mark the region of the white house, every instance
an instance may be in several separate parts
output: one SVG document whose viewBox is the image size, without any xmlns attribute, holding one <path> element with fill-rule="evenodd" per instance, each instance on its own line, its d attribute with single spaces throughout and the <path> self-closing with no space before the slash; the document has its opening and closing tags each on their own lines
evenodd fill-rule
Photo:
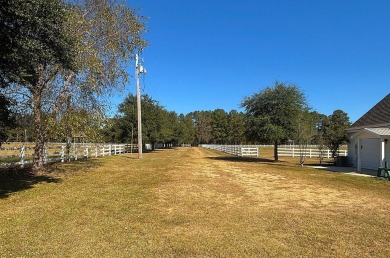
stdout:
<svg viewBox="0 0 390 258">
<path fill-rule="evenodd" d="M 350 142 L 348 145 L 348 163 L 357 168 L 358 172 L 362 169 L 376 169 L 385 165 L 385 161 L 389 163 L 388 165 L 390 168 L 390 94 L 389 94 L 379 102 L 365 114 L 354 123 L 347 131 Z"/>
</svg>

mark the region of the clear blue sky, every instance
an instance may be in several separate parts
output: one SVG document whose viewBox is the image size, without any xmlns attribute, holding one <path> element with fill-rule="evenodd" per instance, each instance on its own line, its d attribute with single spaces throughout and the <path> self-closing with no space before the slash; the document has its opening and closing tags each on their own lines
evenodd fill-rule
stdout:
<svg viewBox="0 0 390 258">
<path fill-rule="evenodd" d="M 148 32 L 145 36 L 151 45 L 143 52 L 144 64 L 148 72 L 141 84 L 144 88 L 143 92 L 149 94 L 168 110 L 180 113 L 186 113 L 197 110 L 213 110 L 219 108 L 227 110 L 237 109 L 245 96 L 249 96 L 268 86 L 272 86 L 275 80 L 296 84 L 304 92 L 311 107 L 321 113 L 329 115 L 336 109 L 341 109 L 348 113 L 352 121 L 356 120 L 390 92 L 390 0 L 223 0 L 199 0 L 195 1 L 179 0 L 127 0 L 128 5 L 133 8 L 141 8 L 139 14 L 150 17 L 147 21 Z M 129 89 L 135 94 L 135 83 L 133 77 Z M 123 97 L 116 100 L 121 101 Z"/>
</svg>

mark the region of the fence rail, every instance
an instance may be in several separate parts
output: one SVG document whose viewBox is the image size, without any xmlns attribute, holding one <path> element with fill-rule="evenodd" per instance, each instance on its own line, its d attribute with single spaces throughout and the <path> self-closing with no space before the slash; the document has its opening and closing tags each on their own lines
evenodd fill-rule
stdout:
<svg viewBox="0 0 390 258">
<path fill-rule="evenodd" d="M 227 153 L 232 155 L 244 157 L 258 157 L 259 155 L 259 146 L 255 145 L 217 145 L 205 144 L 201 144 L 200 147 L 216 150 Z"/>
<path fill-rule="evenodd" d="M 62 162 L 74 160 L 85 159 L 102 156 L 123 154 L 121 153 L 137 151 L 137 147 L 133 145 L 129 144 L 77 144 L 55 143 L 56 144 L 51 143 L 44 146 L 43 157 L 44 163 Z M 22 146 L 4 149 L 0 150 L 0 167 L 20 166 L 23 167 L 27 164 L 32 163 L 33 157 L 33 148 L 30 146 L 26 146 L 22 145 Z M 1 155 L 5 151 L 12 154 L 5 155 Z"/>
<path fill-rule="evenodd" d="M 298 157 L 302 154 L 306 157 L 311 158 L 316 158 L 320 157 L 321 153 L 323 158 L 331 158 L 332 154 L 331 150 L 327 149 L 319 150 L 321 149 L 310 149 L 302 150 L 302 152 L 300 148 L 296 148 L 295 147 L 291 148 L 278 148 L 278 154 L 279 156 L 292 157 Z M 337 156 L 347 156 L 347 150 L 339 150 L 337 154 Z"/>
</svg>

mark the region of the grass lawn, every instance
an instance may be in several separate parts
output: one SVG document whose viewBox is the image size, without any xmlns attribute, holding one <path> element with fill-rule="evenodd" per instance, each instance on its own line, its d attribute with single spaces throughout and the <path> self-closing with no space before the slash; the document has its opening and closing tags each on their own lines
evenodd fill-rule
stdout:
<svg viewBox="0 0 390 258">
<path fill-rule="evenodd" d="M 257 159 L 232 157 L 210 150 L 198 148 L 180 148 L 169 150 L 161 150 L 144 154 L 144 160 L 136 160 L 136 154 L 112 156 L 75 163 L 57 164 L 49 176 L 14 175 L 7 171 L 0 171 L 0 257 L 45 257 L 60 256 L 83 257 L 87 256 L 120 257 L 295 257 L 388 257 L 390 253 L 389 237 L 390 233 L 390 183 L 386 181 L 314 170 L 307 167 L 302 168 L 289 160 L 275 163 L 264 157 Z"/>
</svg>

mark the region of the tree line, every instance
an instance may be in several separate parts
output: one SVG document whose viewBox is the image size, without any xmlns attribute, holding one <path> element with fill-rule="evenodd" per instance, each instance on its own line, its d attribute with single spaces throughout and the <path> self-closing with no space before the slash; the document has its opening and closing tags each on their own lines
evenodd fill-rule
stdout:
<svg viewBox="0 0 390 258">
<path fill-rule="evenodd" d="M 187 144 L 196 145 L 202 143 L 231 144 L 242 144 L 246 142 L 245 137 L 245 125 L 244 123 L 245 117 L 244 113 L 234 110 L 227 112 L 221 109 L 217 109 L 213 111 L 196 111 L 186 114 L 178 114 L 175 112 L 166 110 L 159 102 L 144 94 L 141 101 L 142 118 L 143 138 L 145 143 L 151 143 L 152 146 L 158 143 L 176 145 Z M 118 107 L 119 112 L 115 117 L 108 119 L 103 131 L 104 136 L 106 141 L 117 142 L 134 142 L 137 137 L 137 113 L 136 96 L 130 94 L 126 98 Z"/>
<path fill-rule="evenodd" d="M 153 145 L 159 143 L 176 145 L 187 144 L 195 145 L 200 144 L 274 144 L 274 158 L 278 161 L 278 145 L 291 143 L 299 145 L 303 151 L 307 146 L 313 144 L 318 145 L 320 149 L 329 148 L 335 158 L 340 145 L 347 142 L 346 130 L 351 124 L 347 113 L 341 110 L 336 110 L 330 115 L 321 114 L 311 109 L 308 105 L 304 95 L 297 86 L 276 81 L 274 85 L 266 88 L 244 99 L 241 105 L 245 112 L 234 110 L 228 112 L 222 109 L 218 109 L 211 111 L 196 111 L 185 114 L 178 114 L 167 110 L 157 101 L 146 95 L 142 96 L 142 121 L 144 141 Z M 134 142 L 137 137 L 136 97 L 131 94 L 119 106 L 119 113 L 107 123 L 102 132 L 106 141 L 117 142 Z M 304 155 L 301 155 L 301 165 L 304 161 Z"/>
</svg>

